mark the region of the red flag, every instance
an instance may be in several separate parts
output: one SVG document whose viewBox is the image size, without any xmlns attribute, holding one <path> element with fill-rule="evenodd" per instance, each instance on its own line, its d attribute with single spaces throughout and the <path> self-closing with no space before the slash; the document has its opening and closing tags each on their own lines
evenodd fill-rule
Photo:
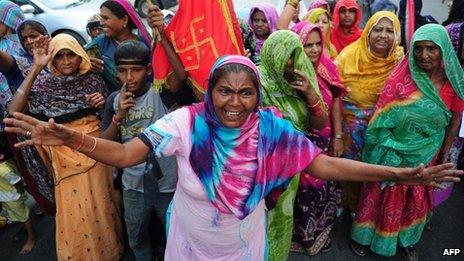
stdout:
<svg viewBox="0 0 464 261">
<path fill-rule="evenodd" d="M 170 41 L 189 75 L 189 80 L 196 88 L 202 92 L 206 90 L 209 73 L 216 59 L 221 56 L 227 54 L 244 54 L 242 39 L 239 26 L 231 0 L 210 0 L 206 1 L 182 0 L 179 3 L 179 7 L 174 17 L 165 29 L 165 34 Z M 172 69 L 162 46 L 158 43 L 153 54 L 154 86 L 158 87 L 165 81 Z"/>
</svg>

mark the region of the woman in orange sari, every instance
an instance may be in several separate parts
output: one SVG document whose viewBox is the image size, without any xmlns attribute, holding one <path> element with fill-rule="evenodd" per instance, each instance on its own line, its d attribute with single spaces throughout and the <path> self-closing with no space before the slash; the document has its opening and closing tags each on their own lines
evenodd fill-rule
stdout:
<svg viewBox="0 0 464 261">
<path fill-rule="evenodd" d="M 56 247 L 58 260 L 118 260 L 122 255 L 123 251 L 120 216 L 120 199 L 117 191 L 113 189 L 112 168 L 96 161 L 77 151 L 83 146 L 83 141 L 74 149 L 62 146 L 36 146 L 45 164 L 53 175 L 55 186 L 56 216 Z M 28 75 L 14 96 L 12 101 L 8 108 L 9 113 L 27 110 L 30 115 L 45 120 L 52 118 L 63 125 L 81 133 L 83 139 L 85 134 L 95 137 L 99 137 L 100 125 L 100 120 L 96 115 L 99 109 L 87 103 L 85 96 L 97 92 L 106 94 L 106 85 L 102 77 L 89 71 L 91 66 L 89 57 L 74 38 L 65 34 L 59 34 L 53 38 L 48 46 L 48 38 L 43 37 L 34 43 L 34 62 Z M 40 71 L 48 65 L 52 73 L 39 75 Z"/>
</svg>

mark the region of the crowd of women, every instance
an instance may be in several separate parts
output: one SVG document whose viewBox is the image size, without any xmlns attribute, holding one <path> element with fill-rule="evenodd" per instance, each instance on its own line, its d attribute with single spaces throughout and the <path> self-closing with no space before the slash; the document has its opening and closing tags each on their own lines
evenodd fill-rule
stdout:
<svg viewBox="0 0 464 261">
<path fill-rule="evenodd" d="M 0 57 L 2 137 L 9 140 L 0 149 L 1 177 L 12 184 L 11 172 L 19 173 L 28 191 L 46 214 L 55 216 L 57 259 L 119 260 L 124 252 L 124 236 L 137 260 L 162 259 L 151 246 L 152 235 L 149 230 L 153 211 L 162 222 L 154 231 L 167 237 L 160 247 L 166 260 L 287 260 L 290 250 L 311 255 L 331 251 L 331 232 L 343 210 L 352 217 L 351 248 L 356 256 L 365 256 L 369 250 L 381 256 L 392 256 L 399 252 L 408 260 L 419 260 L 419 255 L 415 248 L 437 205 L 448 198 L 462 171 L 457 170 L 463 143 L 458 134 L 464 108 L 464 9 L 461 1 L 454 0 L 446 25 L 428 24 L 418 27 L 409 43 L 402 42 L 402 21 L 392 12 L 391 5 L 377 3 L 366 18 L 356 0 L 339 0 L 333 5 L 324 0 L 314 0 L 306 11 L 297 0 L 284 1 L 279 11 L 271 4 L 261 3 L 251 7 L 245 22 L 239 17 L 246 56 L 228 55 L 219 58 L 211 69 L 206 94 L 191 89 L 186 82 L 188 75 L 164 32 L 163 14 L 157 6 L 149 5 L 147 21 L 152 30 L 159 32 L 158 42 L 165 50 L 173 69 L 159 94 L 151 87 L 151 55 L 153 39 L 130 3 L 125 0 L 106 0 L 100 7 L 99 25 L 104 31 L 83 48 L 72 36 L 59 34 L 51 38 L 43 24 L 25 19 L 18 5 L 2 0 L 0 4 Z M 22 197 L 17 197 L 22 203 L 6 209 L 9 215 L 25 225 L 30 236 L 22 252 L 26 253 L 32 249 L 35 240 Z M 12 188 L 3 186 L 0 179 L 0 201 L 10 201 Z M 121 194 L 115 187 L 118 176 L 122 183 Z"/>
</svg>

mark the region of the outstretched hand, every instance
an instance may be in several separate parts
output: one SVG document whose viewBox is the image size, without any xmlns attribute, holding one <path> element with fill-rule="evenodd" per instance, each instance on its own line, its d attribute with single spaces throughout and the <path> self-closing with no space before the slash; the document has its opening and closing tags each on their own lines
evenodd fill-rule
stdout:
<svg viewBox="0 0 464 261">
<path fill-rule="evenodd" d="M 60 124 L 55 123 L 53 119 L 51 119 L 47 122 L 41 121 L 27 115 L 17 112 L 13 113 L 13 118 L 7 118 L 3 120 L 6 125 L 5 131 L 11 133 L 23 135 L 30 139 L 14 144 L 15 147 L 21 147 L 33 145 L 58 146 L 65 144 L 65 141 L 70 140 L 74 132 L 70 129 Z"/>
<path fill-rule="evenodd" d="M 459 176 L 463 174 L 464 172 L 460 170 L 453 169 L 453 163 L 446 163 L 430 167 L 426 167 L 422 164 L 415 168 L 406 168 L 402 174 L 402 180 L 408 183 L 414 183 L 426 185 L 430 185 L 434 187 L 441 188 L 443 189 L 445 187 L 440 183 L 445 182 L 459 182 L 460 180 Z"/>
</svg>

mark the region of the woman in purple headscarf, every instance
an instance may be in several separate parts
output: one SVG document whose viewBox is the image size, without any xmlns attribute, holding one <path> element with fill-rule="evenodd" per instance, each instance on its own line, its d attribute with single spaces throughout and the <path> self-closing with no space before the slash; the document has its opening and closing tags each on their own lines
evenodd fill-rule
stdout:
<svg viewBox="0 0 464 261">
<path fill-rule="evenodd" d="M 255 37 L 256 43 L 255 55 L 259 56 L 260 52 L 265 40 L 269 37 L 270 34 L 277 30 L 277 23 L 279 16 L 274 6 L 268 3 L 258 3 L 251 8 L 248 23 L 252 29 Z"/>
</svg>

